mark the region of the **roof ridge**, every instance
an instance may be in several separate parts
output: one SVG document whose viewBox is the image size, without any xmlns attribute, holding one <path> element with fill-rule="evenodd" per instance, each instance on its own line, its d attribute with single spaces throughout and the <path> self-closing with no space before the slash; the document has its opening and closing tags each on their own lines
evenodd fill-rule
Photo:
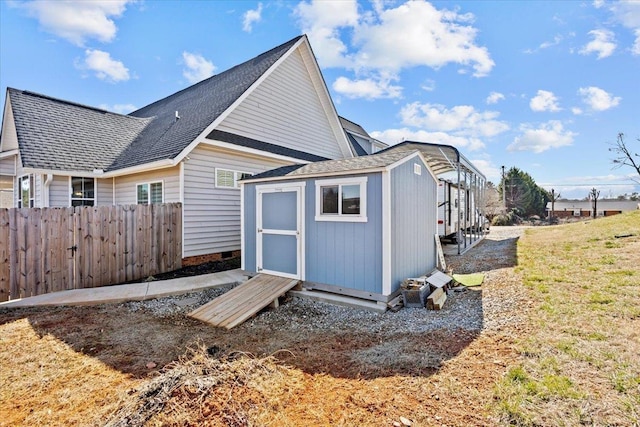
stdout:
<svg viewBox="0 0 640 427">
<path fill-rule="evenodd" d="M 254 61 L 262 57 L 270 55 L 274 51 L 280 49 L 288 44 L 292 45 L 305 35 L 300 35 L 293 38 L 288 41 L 250 58 L 223 71 L 186 87 L 180 90 L 150 103 L 129 113 L 131 115 L 161 102 L 163 102 L 170 98 L 175 97 L 198 86 L 203 85 L 210 81 L 211 79 L 218 78 L 226 74 L 229 74 L 236 69 L 252 61 Z"/>
<path fill-rule="evenodd" d="M 59 98 L 54 97 L 40 93 L 27 90 L 23 90 L 10 87 L 7 87 L 7 91 L 10 93 L 12 92 L 24 95 L 43 99 L 51 101 L 58 103 L 93 111 L 100 113 L 109 114 L 140 120 L 149 120 L 146 118 L 142 118 L 131 116 L 127 114 L 123 114 L 92 106 Z"/>
</svg>

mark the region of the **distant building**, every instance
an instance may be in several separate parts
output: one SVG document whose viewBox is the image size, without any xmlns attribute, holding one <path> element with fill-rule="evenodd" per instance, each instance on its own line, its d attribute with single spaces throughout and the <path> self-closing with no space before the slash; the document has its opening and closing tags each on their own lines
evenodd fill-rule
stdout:
<svg viewBox="0 0 640 427">
<path fill-rule="evenodd" d="M 552 213 L 552 203 L 548 202 L 546 208 L 547 216 L 552 216 L 557 218 L 584 217 L 591 217 L 593 213 L 592 201 L 588 200 L 557 200 L 554 205 L 554 210 Z M 602 199 L 597 201 L 597 216 L 599 217 L 616 215 L 621 213 L 640 209 L 640 202 L 636 201 L 612 199 Z"/>
</svg>

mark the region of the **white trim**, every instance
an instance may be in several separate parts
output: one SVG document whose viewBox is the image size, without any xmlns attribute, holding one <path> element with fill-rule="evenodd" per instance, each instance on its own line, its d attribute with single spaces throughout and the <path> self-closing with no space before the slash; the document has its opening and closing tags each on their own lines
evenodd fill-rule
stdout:
<svg viewBox="0 0 640 427">
<path fill-rule="evenodd" d="M 290 162 L 301 164 L 307 164 L 312 162 L 301 159 L 272 153 L 267 151 L 246 147 L 217 140 L 205 139 L 200 141 L 195 145 L 202 144 L 209 145 L 211 146 L 228 150 L 236 151 L 252 155 Z"/>
<path fill-rule="evenodd" d="M 73 192 L 72 183 L 72 178 L 82 178 L 93 179 L 94 185 L 94 189 L 93 206 L 98 206 L 98 202 L 97 198 L 98 194 L 97 179 L 94 177 L 89 177 L 79 176 L 68 176 L 68 206 L 71 207 L 73 206 L 72 203 L 74 199 L 72 196 Z M 90 200 L 87 198 L 79 198 L 78 200 Z"/>
<path fill-rule="evenodd" d="M 251 176 L 254 173 L 249 172 L 232 169 L 221 167 L 214 167 L 214 187 L 220 189 L 236 190 L 240 189 L 240 184 L 239 180 L 242 179 L 242 175 L 247 175 Z M 233 186 L 219 185 L 218 183 L 218 171 L 232 172 L 233 176 Z"/>
<path fill-rule="evenodd" d="M 185 214 L 184 191 L 185 188 L 184 181 L 185 166 L 184 161 L 179 162 L 179 200 L 181 204 L 182 216 L 182 228 L 181 232 L 182 250 L 182 258 L 185 258 Z"/>
<path fill-rule="evenodd" d="M 268 274 L 273 274 L 278 276 L 302 280 L 305 280 L 305 209 L 305 182 L 298 182 L 296 183 L 287 183 L 284 185 L 264 185 L 256 186 L 256 271 Z M 294 274 L 272 271 L 261 268 L 262 260 L 262 233 L 272 234 L 297 236 L 296 265 L 297 272 Z M 265 193 L 276 193 L 279 192 L 296 192 L 296 206 L 297 230 L 280 230 L 262 229 L 262 195 Z M 243 185 L 240 189 L 245 189 Z"/>
<path fill-rule="evenodd" d="M 177 162 L 175 163 L 170 160 L 163 160 L 114 171 L 102 173 L 98 173 L 85 171 L 69 170 L 60 170 L 37 168 L 23 167 L 24 173 L 38 173 L 42 174 L 51 173 L 55 175 L 100 178 L 111 178 L 129 175 L 143 172 L 147 172 L 159 169 L 163 169 L 173 167 L 177 165 Z"/>
<path fill-rule="evenodd" d="M 154 181 L 137 182 L 135 185 L 135 190 L 136 204 L 149 204 L 147 205 L 153 204 L 151 200 L 151 185 L 154 184 L 158 184 L 158 183 L 162 185 L 162 199 L 160 203 L 164 203 L 165 197 L 165 189 L 164 180 L 152 180 Z M 141 203 L 138 199 L 138 185 L 148 185 L 148 199 L 147 203 Z M 183 221 L 184 223 L 184 218 Z"/>
<path fill-rule="evenodd" d="M 368 178 L 364 176 L 357 177 L 319 180 L 315 180 L 315 221 L 340 222 L 367 222 L 367 186 Z M 338 214 L 323 214 L 321 211 L 322 201 L 321 188 L 324 186 L 339 186 L 340 190 L 344 185 L 358 185 L 360 190 L 360 213 L 356 215 L 340 213 L 341 208 L 340 198 L 341 190 L 338 193 Z"/>
<path fill-rule="evenodd" d="M 241 235 L 241 270 L 246 270 L 245 265 L 245 253 L 246 249 L 245 240 L 245 221 L 244 217 L 245 213 L 245 207 L 244 209 L 245 201 L 244 202 L 245 195 L 245 187 L 244 183 L 240 183 L 240 221 L 241 231 L 240 229 Z"/>
<path fill-rule="evenodd" d="M 391 221 L 391 173 L 388 171 L 384 171 L 381 176 L 382 180 L 382 265 L 382 293 L 385 295 L 391 295 L 391 276 L 392 262 L 391 258 L 392 250 Z"/>
<path fill-rule="evenodd" d="M 283 176 L 269 178 L 247 179 L 243 182 L 250 183 L 264 182 L 289 181 L 294 180 L 322 178 L 339 177 L 368 174 L 387 171 L 387 167 L 376 167 L 375 168 L 330 172 L 320 172 L 311 174 Z"/>
<path fill-rule="evenodd" d="M 36 207 L 36 200 L 35 195 L 36 191 L 36 185 L 35 178 L 36 180 L 36 175 L 32 173 L 23 173 L 22 175 L 16 176 L 16 186 L 17 192 L 15 202 L 16 207 L 24 208 L 26 206 L 22 206 L 22 189 L 21 180 L 25 177 L 27 177 L 29 181 L 29 206 L 26 208 Z M 33 187 L 32 189 L 31 182 L 33 178 Z M 33 207 L 31 202 L 33 199 Z"/>
<path fill-rule="evenodd" d="M 303 61 L 310 75 L 309 65 L 311 65 L 321 83 L 321 88 L 318 88 L 313 78 L 311 80 L 314 87 L 319 98 L 321 94 L 317 92 L 320 90 L 325 98 L 325 102 L 320 100 L 322 106 L 328 119 L 337 143 L 344 158 L 354 158 L 352 148 L 347 137 L 330 94 L 316 58 L 311 47 L 306 35 L 305 34 L 301 40 L 307 41 L 304 44 L 311 59 L 312 64 L 308 64 L 305 60 L 305 56 L 301 55 Z M 331 110 L 327 112 L 327 106 Z"/>
<path fill-rule="evenodd" d="M 9 150 L 4 152 L 0 152 L 0 159 L 6 158 L 10 157 L 14 155 L 18 155 L 19 154 L 19 150 L 17 149 L 12 149 L 14 150 Z"/>
<path fill-rule="evenodd" d="M 112 205 L 116 206 L 116 181 L 115 177 L 112 177 Z"/>
<path fill-rule="evenodd" d="M 42 192 L 41 197 L 42 195 L 41 206 L 44 207 L 49 207 L 50 203 L 49 190 L 50 185 L 53 180 L 54 175 L 52 174 L 46 174 L 46 176 L 43 183 L 42 184 Z M 94 195 L 95 197 L 95 192 Z"/>
<path fill-rule="evenodd" d="M 208 126 L 184 149 L 175 158 L 176 161 L 180 161 L 186 156 L 199 144 L 201 139 L 206 139 L 206 136 L 212 132 L 219 124 L 229 116 L 231 112 L 241 104 L 273 71 L 292 54 L 307 37 L 303 37 L 295 43 L 273 64 L 242 94 L 223 112 Z"/>
</svg>

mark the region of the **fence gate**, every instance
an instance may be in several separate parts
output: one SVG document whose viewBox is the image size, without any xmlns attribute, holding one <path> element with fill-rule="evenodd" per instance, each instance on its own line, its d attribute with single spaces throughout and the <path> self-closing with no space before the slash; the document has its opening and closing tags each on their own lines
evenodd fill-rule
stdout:
<svg viewBox="0 0 640 427">
<path fill-rule="evenodd" d="M 104 206 L 92 207 L 0 209 L 0 301 L 28 297 L 56 291 L 111 285 L 139 279 L 180 268 L 182 255 L 182 211 L 180 203 L 165 204 Z"/>
</svg>

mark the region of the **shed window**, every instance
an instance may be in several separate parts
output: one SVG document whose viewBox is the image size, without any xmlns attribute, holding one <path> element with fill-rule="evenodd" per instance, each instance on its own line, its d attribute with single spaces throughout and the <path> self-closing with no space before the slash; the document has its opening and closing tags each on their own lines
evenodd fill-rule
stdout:
<svg viewBox="0 0 640 427">
<path fill-rule="evenodd" d="M 244 178 L 250 177 L 253 174 L 238 171 L 216 168 L 215 171 L 215 186 L 218 188 L 240 188 L 240 185 L 238 181 Z"/>
<path fill-rule="evenodd" d="M 137 204 L 154 204 L 163 203 L 163 184 L 160 180 L 160 182 L 143 183 L 137 185 Z"/>
<path fill-rule="evenodd" d="M 363 222 L 367 222 L 366 211 L 366 189 L 367 177 L 361 177 L 359 178 L 352 178 L 329 180 L 320 180 L 316 182 L 316 221 L 340 221 Z"/>
<path fill-rule="evenodd" d="M 18 178 L 18 189 L 19 193 L 18 200 L 18 208 L 29 207 L 29 208 L 34 207 L 35 182 L 33 173 L 29 175 L 25 175 Z"/>
<path fill-rule="evenodd" d="M 71 177 L 71 206 L 94 206 L 95 202 L 95 178 L 77 177 Z"/>
</svg>

